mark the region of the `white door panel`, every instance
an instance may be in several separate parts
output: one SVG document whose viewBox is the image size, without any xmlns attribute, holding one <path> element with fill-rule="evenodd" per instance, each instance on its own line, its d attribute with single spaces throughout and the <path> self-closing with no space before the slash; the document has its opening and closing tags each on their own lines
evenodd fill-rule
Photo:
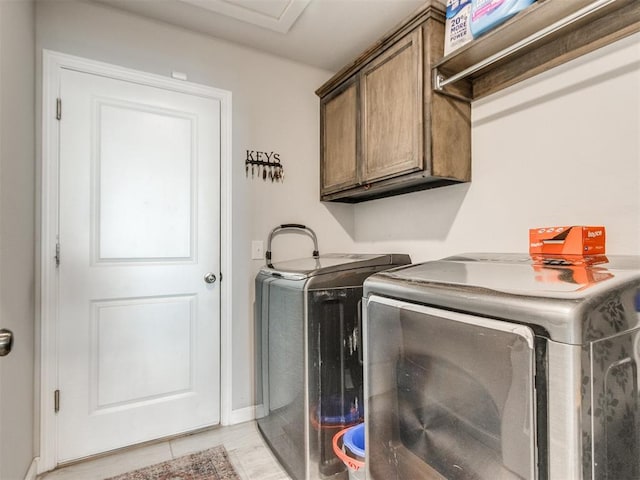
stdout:
<svg viewBox="0 0 640 480">
<path fill-rule="evenodd" d="M 96 174 L 97 211 L 95 215 L 98 245 L 97 260 L 168 258 L 192 258 L 194 208 L 197 199 L 192 197 L 197 191 L 192 187 L 196 185 L 194 157 L 196 117 L 179 112 L 153 111 L 135 104 L 121 105 L 97 102 L 98 136 L 96 140 L 98 151 Z"/>
<path fill-rule="evenodd" d="M 58 415 L 58 460 L 62 462 L 218 423 L 220 418 L 219 315 L 219 284 L 207 284 L 202 277 L 208 272 L 220 272 L 219 222 L 220 103 L 214 100 L 65 69 L 60 83 L 63 112 L 60 129 L 60 227 L 61 262 L 59 269 L 60 320 L 58 333 L 60 408 Z"/>
</svg>

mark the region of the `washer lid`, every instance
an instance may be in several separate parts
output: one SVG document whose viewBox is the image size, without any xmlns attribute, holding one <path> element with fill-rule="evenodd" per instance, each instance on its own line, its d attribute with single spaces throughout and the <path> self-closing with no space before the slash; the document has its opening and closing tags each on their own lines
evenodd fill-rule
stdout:
<svg viewBox="0 0 640 480">
<path fill-rule="evenodd" d="M 335 253 L 331 254 L 323 254 L 317 259 L 310 257 L 274 263 L 272 268 L 264 265 L 259 272 L 262 274 L 298 280 L 305 279 L 313 276 L 363 268 L 387 265 L 404 265 L 410 263 L 409 255 L 400 254 L 348 254 Z"/>
<path fill-rule="evenodd" d="M 632 328 L 640 324 L 640 313 L 636 312 L 635 300 L 640 291 L 640 256 L 565 257 L 533 258 L 527 255 L 509 254 L 464 254 L 456 256 L 378 273 L 368 278 L 364 284 L 364 295 L 376 294 L 459 311 L 468 312 L 540 327 L 551 338 L 563 342 L 579 344 Z"/>
</svg>

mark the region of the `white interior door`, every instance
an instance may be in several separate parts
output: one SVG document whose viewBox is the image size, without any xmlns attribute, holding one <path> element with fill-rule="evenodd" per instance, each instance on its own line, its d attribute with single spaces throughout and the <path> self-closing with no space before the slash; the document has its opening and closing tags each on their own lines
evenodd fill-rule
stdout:
<svg viewBox="0 0 640 480">
<path fill-rule="evenodd" d="M 60 394 L 57 461 L 64 462 L 117 448 L 220 423 L 220 294 L 218 282 L 205 283 L 205 274 L 220 272 L 220 104 L 217 100 L 65 69 L 61 78 L 62 113 L 60 122 L 59 223 L 60 263 L 59 267 L 58 382 Z"/>
</svg>

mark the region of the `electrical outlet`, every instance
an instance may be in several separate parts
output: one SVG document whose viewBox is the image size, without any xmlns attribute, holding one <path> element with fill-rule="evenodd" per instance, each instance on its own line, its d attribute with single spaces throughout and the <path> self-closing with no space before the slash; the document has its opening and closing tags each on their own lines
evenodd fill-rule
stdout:
<svg viewBox="0 0 640 480">
<path fill-rule="evenodd" d="M 264 250 L 263 241 L 259 240 L 253 240 L 251 246 L 251 258 L 255 260 L 260 260 L 264 258 Z"/>
</svg>

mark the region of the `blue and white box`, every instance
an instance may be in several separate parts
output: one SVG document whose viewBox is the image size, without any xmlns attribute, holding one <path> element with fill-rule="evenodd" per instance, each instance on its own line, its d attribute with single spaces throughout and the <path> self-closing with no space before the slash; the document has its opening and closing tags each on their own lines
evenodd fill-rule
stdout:
<svg viewBox="0 0 640 480">
<path fill-rule="evenodd" d="M 472 0 L 447 0 L 445 31 L 444 54 L 445 56 L 473 40 L 473 38 L 470 27 Z"/>
<path fill-rule="evenodd" d="M 533 3 L 536 0 L 472 0 L 470 27 L 473 36 L 476 38 L 494 28 L 513 16 Z"/>
</svg>

